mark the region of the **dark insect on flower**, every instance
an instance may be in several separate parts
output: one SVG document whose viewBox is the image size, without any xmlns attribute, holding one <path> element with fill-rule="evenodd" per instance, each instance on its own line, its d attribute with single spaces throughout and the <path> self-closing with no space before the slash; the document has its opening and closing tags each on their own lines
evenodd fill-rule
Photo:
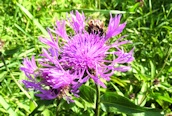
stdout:
<svg viewBox="0 0 172 116">
<path fill-rule="evenodd" d="M 94 69 L 90 69 L 88 70 L 90 74 L 95 75 L 96 75 L 96 71 Z"/>
<path fill-rule="evenodd" d="M 104 32 L 103 33 L 104 29 L 103 31 L 104 25 L 104 23 L 102 21 L 98 20 L 90 20 L 88 23 L 88 31 L 89 33 L 100 34 L 98 35 L 102 36 Z"/>
</svg>

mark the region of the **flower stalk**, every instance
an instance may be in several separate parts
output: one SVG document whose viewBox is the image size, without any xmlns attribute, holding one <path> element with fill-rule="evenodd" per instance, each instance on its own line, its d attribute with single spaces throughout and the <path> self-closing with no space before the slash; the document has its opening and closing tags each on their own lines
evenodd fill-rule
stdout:
<svg viewBox="0 0 172 116">
<path fill-rule="evenodd" d="M 96 84 L 95 83 L 96 89 L 96 105 L 95 112 L 95 116 L 99 116 L 100 114 L 100 86 Z"/>
</svg>

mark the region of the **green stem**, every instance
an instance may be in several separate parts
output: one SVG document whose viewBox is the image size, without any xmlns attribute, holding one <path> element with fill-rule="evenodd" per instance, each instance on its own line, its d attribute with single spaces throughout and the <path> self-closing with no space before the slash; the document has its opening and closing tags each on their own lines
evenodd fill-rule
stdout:
<svg viewBox="0 0 172 116">
<path fill-rule="evenodd" d="M 100 0 L 97 0 L 98 8 L 100 11 L 101 7 Z"/>
<path fill-rule="evenodd" d="M 62 99 L 59 100 L 57 97 L 56 102 L 57 107 L 56 112 L 56 116 L 57 116 L 61 115 L 59 114 L 60 108 L 61 107 L 63 103 Z"/>
<path fill-rule="evenodd" d="M 158 74 L 157 74 L 155 78 L 158 78 L 160 74 L 161 74 L 166 65 L 168 59 L 172 51 L 172 50 L 171 46 L 168 51 L 168 53 L 163 65 L 161 69 Z"/>
<path fill-rule="evenodd" d="M 95 112 L 95 116 L 99 116 L 100 114 L 99 115 L 100 111 L 100 86 L 96 84 L 96 105 Z"/>
</svg>

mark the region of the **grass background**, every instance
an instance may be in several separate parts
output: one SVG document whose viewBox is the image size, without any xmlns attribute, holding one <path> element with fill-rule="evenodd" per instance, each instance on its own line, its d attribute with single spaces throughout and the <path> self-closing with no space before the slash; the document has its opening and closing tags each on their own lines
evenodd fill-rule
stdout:
<svg viewBox="0 0 172 116">
<path fill-rule="evenodd" d="M 106 26 L 107 26 L 109 19 L 109 13 L 115 14 L 122 13 L 122 22 L 127 21 L 127 25 L 122 35 L 128 34 L 127 40 L 132 40 L 133 44 L 125 46 L 127 50 L 135 46 L 135 60 L 132 64 L 133 70 L 125 74 L 118 74 L 112 77 L 111 81 L 108 85 L 108 90 L 115 91 L 130 99 L 137 105 L 161 109 L 165 112 L 168 113 L 172 112 L 172 38 L 172 2 L 168 0 L 98 0 L 22 0 L 0 0 L 0 39 L 5 43 L 1 50 L 0 73 L 0 115 L 5 115 L 12 114 L 15 112 L 19 115 L 27 115 L 32 112 L 35 108 L 34 104 L 36 100 L 39 103 L 32 92 L 28 92 L 24 90 L 20 80 L 25 79 L 24 74 L 19 70 L 23 57 L 30 57 L 33 55 L 38 55 L 41 51 L 42 45 L 37 38 L 40 36 L 47 36 L 46 27 L 53 27 L 54 23 L 57 19 L 61 19 L 65 17 L 67 12 L 77 9 L 84 12 L 89 17 L 96 17 L 104 21 Z M 43 107 L 44 111 L 40 110 L 43 115 L 53 115 L 54 106 L 49 104 L 47 109 Z M 7 66 L 5 66 L 3 62 L 3 57 Z M 117 114 L 121 116 L 125 114 Z M 52 110 L 48 110 L 50 107 Z"/>
</svg>

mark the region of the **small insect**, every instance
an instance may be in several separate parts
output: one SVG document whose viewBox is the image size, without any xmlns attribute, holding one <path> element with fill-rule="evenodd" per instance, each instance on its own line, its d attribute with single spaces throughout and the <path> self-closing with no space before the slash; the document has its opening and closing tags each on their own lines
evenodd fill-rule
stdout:
<svg viewBox="0 0 172 116">
<path fill-rule="evenodd" d="M 98 35 L 102 36 L 104 32 L 103 33 L 104 29 L 103 31 L 104 25 L 103 21 L 97 20 L 90 20 L 88 23 L 88 31 L 89 33 L 100 34 Z"/>
<path fill-rule="evenodd" d="M 129 96 L 130 99 L 134 99 L 135 97 L 135 93 L 131 93 Z"/>
<path fill-rule="evenodd" d="M 157 79 L 158 78 L 154 79 L 153 84 L 156 85 L 157 85 L 161 82 Z"/>
<path fill-rule="evenodd" d="M 94 69 L 90 69 L 88 70 L 90 74 L 95 76 L 96 74 L 96 70 Z"/>
</svg>

